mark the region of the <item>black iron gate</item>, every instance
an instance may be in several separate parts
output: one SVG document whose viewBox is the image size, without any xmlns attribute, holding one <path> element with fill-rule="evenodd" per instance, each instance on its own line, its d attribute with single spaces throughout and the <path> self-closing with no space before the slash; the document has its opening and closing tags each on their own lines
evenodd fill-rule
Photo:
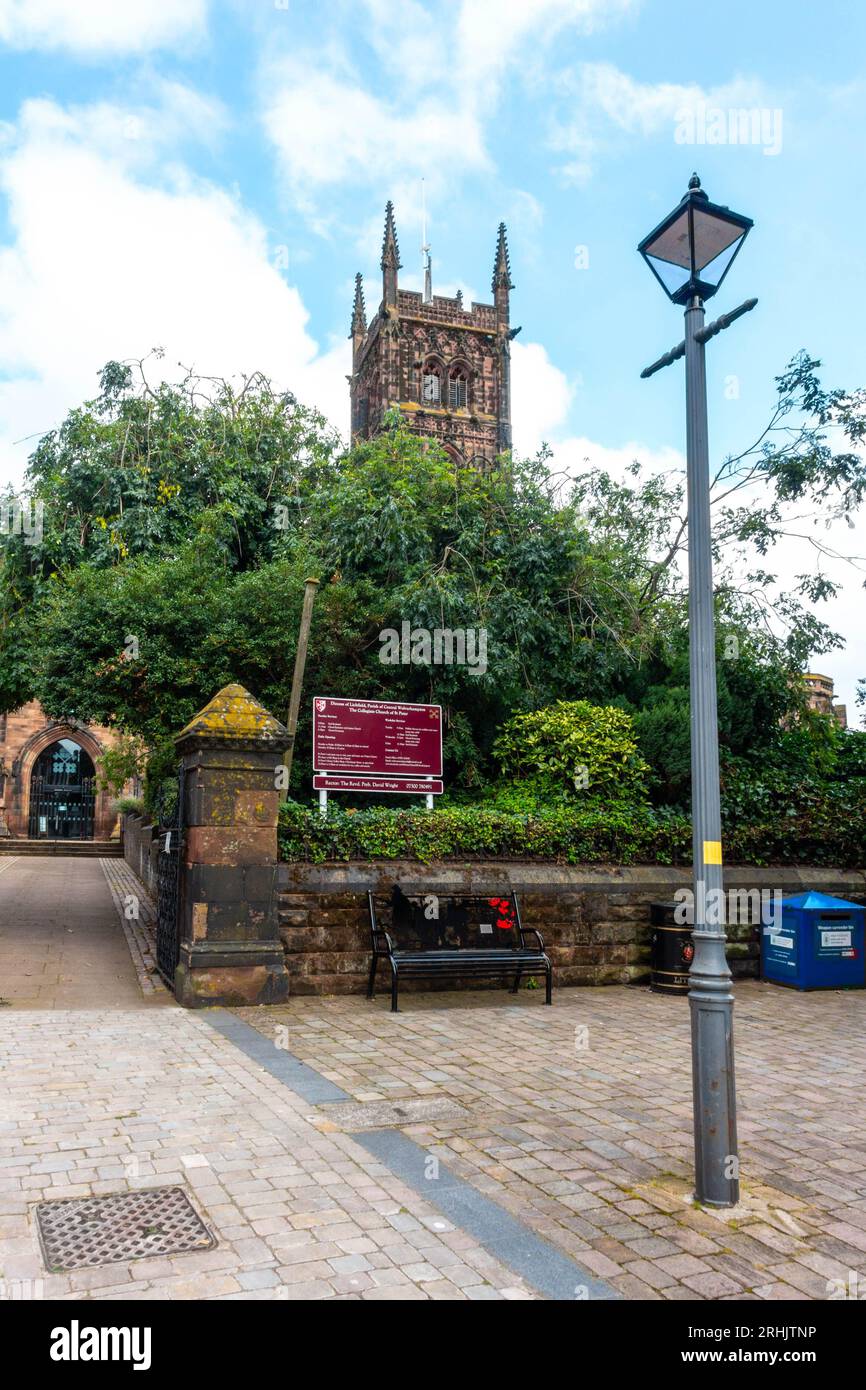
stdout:
<svg viewBox="0 0 866 1390">
<path fill-rule="evenodd" d="M 183 768 L 182 763 L 178 769 L 176 785 L 164 788 L 157 801 L 160 841 L 160 850 L 157 862 L 157 927 L 156 932 L 157 966 L 166 983 L 172 988 L 179 955 L 181 887 L 181 855 L 184 831 Z"/>
<path fill-rule="evenodd" d="M 50 776 L 34 775 L 31 780 L 30 804 L 28 833 L 30 838 L 87 840 L 94 838 L 95 778 L 84 778 L 77 782 L 57 783 Z"/>
</svg>

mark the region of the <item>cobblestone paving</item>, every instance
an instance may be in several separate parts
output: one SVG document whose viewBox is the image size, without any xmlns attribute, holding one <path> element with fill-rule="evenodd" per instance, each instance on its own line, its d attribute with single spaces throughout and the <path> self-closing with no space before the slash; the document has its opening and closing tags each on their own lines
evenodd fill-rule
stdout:
<svg viewBox="0 0 866 1390">
<path fill-rule="evenodd" d="M 866 994 L 834 992 L 800 994 L 752 981 L 737 985 L 735 1019 L 743 1199 L 736 1213 L 712 1214 L 693 1205 L 689 1020 L 687 1002 L 621 988 L 559 990 L 552 1010 L 541 1006 L 539 993 L 525 991 L 517 1004 L 496 993 L 407 994 L 400 1015 L 390 1015 L 386 1000 L 297 998 L 282 1008 L 235 1011 L 266 1034 L 281 1026 L 286 1047 L 362 1103 L 435 1096 L 456 1101 L 464 1111 L 406 1127 L 404 1133 L 630 1299 L 827 1299 L 835 1280 L 866 1279 L 866 1096 L 863 1079 Z M 323 1105 L 317 1128 L 332 1133 L 335 1121 Z"/>
<path fill-rule="evenodd" d="M 322 1134 L 309 1117 L 312 1107 L 213 1030 L 203 1016 L 178 1009 L 141 1006 L 135 1011 L 6 1011 L 0 1017 L 0 1294 L 4 1298 L 192 1299 L 522 1299 L 536 1296 L 514 1274 L 404 1184 L 345 1133 Z M 36 1237 L 33 1208 L 38 1201 L 119 1192 L 182 1183 L 218 1240 L 215 1250 L 143 1259 L 61 1274 L 45 1270 Z"/>
<path fill-rule="evenodd" d="M 736 1029 L 744 1201 L 734 1215 L 701 1212 L 690 1202 L 691 1124 L 688 1010 L 685 1002 L 620 988 L 558 990 L 553 1009 L 544 1009 L 538 991 L 408 995 L 400 1015 L 359 998 L 296 998 L 284 1007 L 233 1012 L 347 1093 L 350 1102 L 319 1104 L 304 1098 L 211 1026 L 208 1015 L 140 1003 L 136 1009 L 3 1010 L 0 1028 L 0 1297 L 188 1299 L 516 1299 L 537 1297 L 533 1288 L 437 1208 L 435 1164 L 428 1199 L 364 1146 L 366 1115 L 403 1137 L 628 1299 L 826 1299 L 834 1281 L 866 1280 L 866 1118 L 862 1074 L 866 994 L 801 994 L 749 982 L 737 987 Z M 33 1223 L 38 1201 L 113 1193 L 171 1184 L 183 1184 L 219 1243 L 210 1252 L 149 1258 L 67 1273 L 45 1270 Z"/>
<path fill-rule="evenodd" d="M 156 960 L 156 906 L 142 883 L 124 860 L 115 858 L 101 858 L 99 862 L 126 937 L 127 943 L 142 993 L 146 996 L 168 996 L 169 992 L 159 976 Z"/>
</svg>

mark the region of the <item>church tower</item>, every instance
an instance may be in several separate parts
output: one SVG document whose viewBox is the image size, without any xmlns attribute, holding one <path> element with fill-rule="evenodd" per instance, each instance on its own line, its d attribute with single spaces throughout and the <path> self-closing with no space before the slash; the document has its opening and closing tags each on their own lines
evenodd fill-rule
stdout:
<svg viewBox="0 0 866 1390">
<path fill-rule="evenodd" d="M 381 305 L 368 326 L 361 275 L 357 275 L 350 333 L 353 349 L 350 383 L 352 441 L 376 436 L 388 411 L 397 408 L 413 432 L 436 439 L 458 463 L 483 467 L 511 448 L 510 343 L 520 330 L 510 328 L 510 292 L 512 287 L 505 225 L 499 225 L 492 284 L 493 303 L 464 306 L 461 293 L 452 299 L 431 293 L 429 247 L 424 246 L 425 292 L 400 290 L 397 277 L 401 266 L 393 206 L 387 202 L 381 264 L 383 281 Z"/>
</svg>

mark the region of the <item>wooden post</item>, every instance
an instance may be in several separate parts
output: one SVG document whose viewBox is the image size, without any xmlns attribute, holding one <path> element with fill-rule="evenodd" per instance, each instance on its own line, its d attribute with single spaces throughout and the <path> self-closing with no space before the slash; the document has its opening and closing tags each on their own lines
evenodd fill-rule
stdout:
<svg viewBox="0 0 866 1390">
<path fill-rule="evenodd" d="M 290 740 L 286 755 L 286 765 L 285 786 L 280 793 L 280 801 L 285 802 L 288 797 L 289 784 L 293 758 L 293 751 L 303 682 L 314 599 L 320 580 L 309 577 L 305 582 L 304 598 L 292 684 L 287 724 Z"/>
</svg>

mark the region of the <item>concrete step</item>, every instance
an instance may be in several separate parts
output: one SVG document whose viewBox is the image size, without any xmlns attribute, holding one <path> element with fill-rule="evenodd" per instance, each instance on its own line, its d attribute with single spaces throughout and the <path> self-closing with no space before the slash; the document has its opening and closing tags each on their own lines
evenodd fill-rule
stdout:
<svg viewBox="0 0 866 1390">
<path fill-rule="evenodd" d="M 119 841 L 81 840 L 58 839 L 60 840 L 34 839 L 0 838 L 0 855 L 33 856 L 59 855 L 78 857 L 123 857 L 123 848 Z"/>
</svg>

